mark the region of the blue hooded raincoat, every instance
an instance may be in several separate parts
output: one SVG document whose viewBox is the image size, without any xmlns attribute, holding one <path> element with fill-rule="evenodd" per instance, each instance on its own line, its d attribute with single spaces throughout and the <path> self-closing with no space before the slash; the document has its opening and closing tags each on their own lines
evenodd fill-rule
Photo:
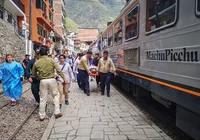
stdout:
<svg viewBox="0 0 200 140">
<path fill-rule="evenodd" d="M 20 77 L 23 76 L 24 72 L 24 70 L 21 64 L 14 61 L 10 63 L 8 63 L 6 62 L 1 65 L 0 70 L 0 79 L 2 82 L 4 95 L 10 97 L 10 98 L 19 99 L 21 97 L 22 93 L 22 82 L 20 81 Z"/>
</svg>

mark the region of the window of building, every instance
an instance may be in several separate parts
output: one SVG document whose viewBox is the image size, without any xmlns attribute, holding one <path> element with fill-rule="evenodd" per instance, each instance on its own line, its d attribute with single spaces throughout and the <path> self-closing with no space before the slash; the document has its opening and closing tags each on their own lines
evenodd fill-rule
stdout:
<svg viewBox="0 0 200 140">
<path fill-rule="evenodd" d="M 46 38 L 47 38 L 47 31 L 45 30 L 43 30 L 43 37 Z"/>
<path fill-rule="evenodd" d="M 48 15 L 46 13 L 46 5 L 43 0 L 42 0 L 41 4 L 41 8 L 44 13 L 44 15 Z"/>
<path fill-rule="evenodd" d="M 49 11 L 49 18 L 53 23 L 53 13 L 52 15 L 51 11 Z"/>
<path fill-rule="evenodd" d="M 113 28 L 111 27 L 108 31 L 108 47 L 114 46 L 113 45 Z"/>
<path fill-rule="evenodd" d="M 3 9 L 0 8 L 0 18 L 3 19 Z"/>
<path fill-rule="evenodd" d="M 115 33 L 114 38 L 115 44 L 121 44 L 122 42 L 122 26 L 123 22 L 122 24 L 123 20 L 120 20 L 114 27 Z"/>
<path fill-rule="evenodd" d="M 8 12 L 7 11 L 8 16 L 7 21 L 12 24 L 13 23 L 12 20 L 12 14 Z"/>
<path fill-rule="evenodd" d="M 37 25 L 37 34 L 41 36 L 43 36 L 43 28 L 39 25 Z"/>
<path fill-rule="evenodd" d="M 139 25 L 138 27 L 139 23 L 138 25 L 139 15 L 139 7 L 138 5 L 135 7 L 126 15 L 125 20 L 125 28 L 126 26 L 125 31 L 125 37 L 126 41 L 133 39 L 138 37 L 138 31 Z"/>
<path fill-rule="evenodd" d="M 107 47 L 107 34 L 104 34 L 102 40 L 103 38 L 103 49 L 106 49 Z"/>
<path fill-rule="evenodd" d="M 200 15 L 200 0 L 196 0 L 196 14 L 199 15 Z"/>
<path fill-rule="evenodd" d="M 153 0 L 147 0 L 147 4 L 146 19 L 146 33 L 150 33 L 154 31 L 157 31 L 164 28 L 172 25 L 176 23 L 175 22 L 177 17 L 177 0 L 161 0 L 157 1 Z"/>
<path fill-rule="evenodd" d="M 49 3 L 52 8 L 53 6 L 53 0 L 49 0 Z"/>
<path fill-rule="evenodd" d="M 36 8 L 38 8 L 42 9 L 42 10 L 44 14 L 44 15 L 48 15 L 46 13 L 46 5 L 44 1 L 42 0 L 36 0 Z"/>
<path fill-rule="evenodd" d="M 41 8 L 41 4 L 42 0 L 36 0 L 36 8 Z"/>
</svg>

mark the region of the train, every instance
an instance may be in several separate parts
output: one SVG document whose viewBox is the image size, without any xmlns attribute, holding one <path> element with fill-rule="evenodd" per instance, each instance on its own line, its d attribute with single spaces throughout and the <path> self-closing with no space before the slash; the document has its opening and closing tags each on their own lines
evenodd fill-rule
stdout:
<svg viewBox="0 0 200 140">
<path fill-rule="evenodd" d="M 115 78 L 118 85 L 122 88 L 127 90 L 137 98 L 150 96 L 157 101 L 169 108 L 174 108 L 176 112 L 176 126 L 195 140 L 200 140 L 200 60 L 200 0 L 130 0 L 122 10 L 119 16 L 109 25 L 105 31 L 101 33 L 91 46 L 93 46 L 92 50 L 94 53 L 99 52 L 101 55 L 104 50 L 108 50 L 109 54 L 113 61 L 117 69 L 117 77 Z"/>
</svg>

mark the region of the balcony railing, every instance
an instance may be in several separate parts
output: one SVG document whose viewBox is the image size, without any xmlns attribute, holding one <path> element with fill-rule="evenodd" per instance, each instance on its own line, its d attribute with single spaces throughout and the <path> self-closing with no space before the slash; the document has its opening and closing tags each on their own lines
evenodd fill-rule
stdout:
<svg viewBox="0 0 200 140">
<path fill-rule="evenodd" d="M 0 16 L 1 14 L 0 19 L 1 19 L 13 25 L 15 33 L 16 33 L 22 37 L 24 37 L 23 31 L 20 27 L 18 23 L 11 13 L 7 10 L 0 6 Z M 5 16 L 6 15 L 8 16 Z"/>
<path fill-rule="evenodd" d="M 24 6 L 21 2 L 20 0 L 12 0 L 21 10 L 24 14 L 25 11 Z"/>
</svg>

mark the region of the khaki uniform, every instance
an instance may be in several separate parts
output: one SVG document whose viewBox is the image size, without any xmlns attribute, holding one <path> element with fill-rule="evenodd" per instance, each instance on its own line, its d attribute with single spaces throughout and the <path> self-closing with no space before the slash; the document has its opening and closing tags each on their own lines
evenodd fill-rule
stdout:
<svg viewBox="0 0 200 140">
<path fill-rule="evenodd" d="M 84 56 L 80 59 L 79 67 L 77 67 L 81 70 L 83 70 L 89 72 L 89 60 L 86 55 Z"/>
<path fill-rule="evenodd" d="M 103 96 L 104 94 L 105 88 L 106 86 L 107 94 L 108 98 L 110 95 L 110 89 L 111 73 L 111 68 L 114 73 L 116 70 L 115 65 L 114 67 L 113 61 L 109 58 L 106 59 L 108 60 L 104 60 L 104 58 L 102 58 L 99 60 L 98 69 L 100 71 L 101 85 L 101 91 Z"/>
<path fill-rule="evenodd" d="M 81 85 L 82 90 L 83 88 L 84 94 L 85 92 L 88 96 L 90 95 L 90 91 L 89 78 L 89 73 L 88 75 L 89 71 L 89 60 L 86 55 L 84 56 L 80 59 L 79 68 L 78 66 L 80 79 Z"/>
<path fill-rule="evenodd" d="M 98 69 L 101 73 L 107 73 L 111 72 L 111 68 L 114 73 L 116 70 L 115 65 L 114 67 L 113 61 L 109 58 L 106 60 L 105 60 L 102 58 L 99 60 Z"/>
<path fill-rule="evenodd" d="M 55 114 L 59 114 L 60 113 L 59 104 L 59 99 L 60 97 L 58 89 L 57 83 L 54 77 L 54 70 L 61 76 L 64 81 L 66 81 L 66 79 L 63 73 L 58 65 L 53 59 L 47 57 L 47 56 L 43 56 L 38 60 L 36 61 L 33 67 L 32 72 L 33 77 L 37 76 L 38 74 L 40 81 L 40 103 L 39 114 L 41 119 L 45 118 L 46 114 L 45 110 L 47 99 L 48 92 L 52 94 L 55 107 L 55 111 L 54 112 Z"/>
</svg>

